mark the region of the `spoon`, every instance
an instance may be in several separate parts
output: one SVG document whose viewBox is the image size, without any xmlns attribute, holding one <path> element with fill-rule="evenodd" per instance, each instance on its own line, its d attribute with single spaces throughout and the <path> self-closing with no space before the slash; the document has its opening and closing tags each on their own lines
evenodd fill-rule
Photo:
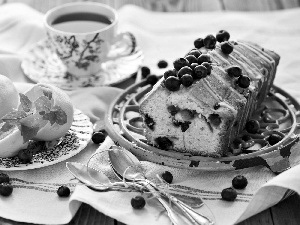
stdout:
<svg viewBox="0 0 300 225">
<path fill-rule="evenodd" d="M 116 174 L 119 178 L 123 178 L 129 181 L 135 182 L 137 181 L 149 189 L 165 208 L 167 210 L 169 217 L 174 224 L 178 224 L 178 216 L 166 201 L 162 198 L 160 194 L 162 194 L 169 198 L 182 212 L 193 224 L 208 225 L 212 225 L 215 223 L 208 218 L 198 213 L 189 206 L 168 193 L 164 192 L 158 188 L 155 184 L 146 178 L 141 171 L 142 171 L 142 167 L 140 161 L 130 152 L 120 147 L 114 146 L 108 153 L 111 166 Z M 157 189 L 161 193 L 157 195 Z"/>
</svg>

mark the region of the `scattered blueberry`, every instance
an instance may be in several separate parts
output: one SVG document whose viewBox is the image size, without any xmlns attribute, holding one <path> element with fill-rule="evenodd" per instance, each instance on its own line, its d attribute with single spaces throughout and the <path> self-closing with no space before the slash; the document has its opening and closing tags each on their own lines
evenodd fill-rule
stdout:
<svg viewBox="0 0 300 225">
<path fill-rule="evenodd" d="M 6 183 L 1 183 L 0 186 L 0 195 L 7 197 L 8 196 L 12 194 L 13 190 L 13 186 L 11 184 L 4 182 Z"/>
<path fill-rule="evenodd" d="M 254 134 L 258 133 L 258 132 L 260 129 L 260 123 L 256 120 L 250 120 L 246 122 L 245 128 L 248 133 Z"/>
<path fill-rule="evenodd" d="M 164 79 L 166 79 L 171 76 L 177 77 L 175 76 L 177 76 L 176 71 L 174 68 L 173 70 L 169 70 L 165 71 L 163 77 L 164 75 Z"/>
<path fill-rule="evenodd" d="M 173 180 L 173 175 L 168 171 L 164 171 L 161 176 L 162 176 L 162 177 L 167 183 L 171 184 Z"/>
<path fill-rule="evenodd" d="M 0 184 L 3 183 L 9 183 L 10 180 L 8 175 L 3 173 L 0 173 Z"/>
<path fill-rule="evenodd" d="M 190 66 L 194 71 L 195 67 L 199 65 L 198 63 L 192 63 Z"/>
<path fill-rule="evenodd" d="M 193 75 L 193 71 L 189 66 L 185 66 L 183 67 L 179 70 L 177 74 L 178 78 L 181 78 L 183 75 L 188 74 Z"/>
<path fill-rule="evenodd" d="M 180 110 L 181 109 L 177 106 L 173 105 L 169 105 L 167 108 L 168 112 L 172 115 L 173 115 L 177 114 Z"/>
<path fill-rule="evenodd" d="M 216 35 L 216 40 L 221 43 L 221 42 L 228 41 L 230 37 L 230 35 L 227 31 L 223 30 L 220 30 Z"/>
<path fill-rule="evenodd" d="M 152 75 L 147 76 L 146 81 L 146 83 L 151 85 L 155 85 L 159 79 L 158 78 L 156 75 L 152 74 Z"/>
<path fill-rule="evenodd" d="M 234 201 L 236 199 L 237 195 L 237 194 L 236 190 L 230 187 L 228 188 L 226 188 L 222 190 L 221 195 L 222 199 L 228 201 Z"/>
<path fill-rule="evenodd" d="M 27 150 L 28 149 L 22 149 L 24 150 L 20 150 L 18 153 L 18 155 L 17 155 L 21 163 L 26 164 L 30 163 L 33 157 L 33 153 L 32 152 Z"/>
<path fill-rule="evenodd" d="M 187 59 L 183 58 L 180 58 L 176 59 L 173 63 L 174 67 L 178 72 L 182 67 L 186 66 L 189 66 L 189 61 Z"/>
<path fill-rule="evenodd" d="M 156 138 L 155 139 L 156 144 L 160 147 L 158 148 L 160 148 L 164 150 L 167 150 L 173 147 L 173 142 L 167 137 L 158 137 Z"/>
<path fill-rule="evenodd" d="M 183 86 L 188 87 L 192 85 L 193 83 L 193 79 L 192 75 L 188 74 L 186 74 L 181 77 L 181 82 Z"/>
<path fill-rule="evenodd" d="M 195 40 L 194 43 L 195 48 L 199 48 L 198 49 L 202 47 L 204 47 L 204 42 L 202 38 L 199 38 Z"/>
<path fill-rule="evenodd" d="M 216 103 L 213 108 L 215 109 L 213 110 L 218 110 L 220 108 L 220 104 L 218 103 Z"/>
<path fill-rule="evenodd" d="M 189 62 L 190 64 L 195 63 L 197 63 L 198 62 L 197 57 L 196 57 L 193 55 L 188 55 L 185 57 Z"/>
<path fill-rule="evenodd" d="M 238 83 L 239 87 L 244 88 L 246 88 L 250 86 L 250 81 L 251 81 L 249 77 L 246 75 L 241 75 L 238 79 Z"/>
<path fill-rule="evenodd" d="M 214 49 L 216 44 L 216 38 L 214 37 L 215 36 L 210 34 L 206 36 L 203 40 L 204 46 L 209 49 Z"/>
<path fill-rule="evenodd" d="M 282 140 L 282 137 L 280 135 L 276 134 L 272 134 L 267 138 L 269 139 L 267 139 L 270 145 L 274 145 L 278 143 L 278 142 Z"/>
<path fill-rule="evenodd" d="M 192 55 L 196 57 L 197 59 L 202 53 L 202 52 L 196 49 L 191 50 L 188 54 L 188 55 Z"/>
<path fill-rule="evenodd" d="M 146 203 L 145 199 L 141 196 L 136 196 L 132 198 L 131 201 L 131 206 L 135 209 L 140 209 L 144 208 L 144 207 Z"/>
<path fill-rule="evenodd" d="M 204 78 L 207 76 L 207 69 L 206 67 L 202 65 L 197 65 L 199 66 L 196 66 L 194 70 L 194 74 L 195 78 L 199 79 Z"/>
<path fill-rule="evenodd" d="M 242 75 L 242 70 L 239 66 L 235 65 L 232 65 L 228 67 L 224 70 L 228 73 L 229 76 L 234 77 L 238 77 Z"/>
<path fill-rule="evenodd" d="M 173 91 L 178 91 L 180 89 L 180 85 L 181 83 L 178 77 L 176 77 L 170 76 L 172 77 L 168 77 L 165 81 L 165 86 L 168 90 Z"/>
<path fill-rule="evenodd" d="M 70 189 L 66 186 L 60 186 L 57 191 L 58 196 L 61 197 L 68 197 L 70 194 Z"/>
<path fill-rule="evenodd" d="M 209 55 L 207 54 L 201 54 L 198 58 L 198 64 L 200 65 L 204 62 L 211 62 L 211 59 Z"/>
<path fill-rule="evenodd" d="M 141 74 L 143 78 L 146 78 L 150 73 L 151 72 L 149 67 L 145 66 L 142 66 L 141 69 Z"/>
<path fill-rule="evenodd" d="M 207 69 L 207 75 L 210 75 L 211 73 L 212 68 L 211 64 L 207 62 L 203 62 L 201 65 L 206 67 Z"/>
<path fill-rule="evenodd" d="M 224 54 L 228 54 L 232 53 L 232 52 L 234 48 L 233 44 L 227 41 L 223 42 L 221 44 L 221 49 Z"/>
<path fill-rule="evenodd" d="M 92 136 L 92 140 L 95 144 L 99 144 L 103 142 L 104 141 L 106 137 L 105 133 L 98 131 L 99 132 L 94 132 Z"/>
<path fill-rule="evenodd" d="M 248 182 L 246 178 L 247 177 L 245 177 L 241 175 L 237 175 L 237 176 L 233 178 L 232 182 L 232 186 L 236 189 L 243 189 L 247 186 Z"/>
<path fill-rule="evenodd" d="M 159 68 L 166 68 L 168 65 L 167 61 L 163 60 L 160 60 L 157 65 Z"/>
</svg>

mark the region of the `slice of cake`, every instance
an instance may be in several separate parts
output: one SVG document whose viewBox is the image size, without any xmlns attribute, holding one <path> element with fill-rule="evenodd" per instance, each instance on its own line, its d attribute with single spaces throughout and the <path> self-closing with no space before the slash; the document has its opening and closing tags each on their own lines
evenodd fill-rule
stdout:
<svg viewBox="0 0 300 225">
<path fill-rule="evenodd" d="M 140 105 L 140 112 L 144 119 L 146 140 L 151 144 L 165 150 L 172 150 L 193 155 L 198 155 L 216 157 L 224 156 L 232 142 L 242 130 L 254 111 L 264 100 L 272 85 L 280 57 L 275 53 L 250 42 L 240 41 L 228 41 L 230 36 L 227 31 L 220 31 L 217 35 L 218 44 L 214 35 L 209 35 L 202 39 L 197 39 L 194 44 L 196 48 L 191 50 L 184 58 L 180 58 L 174 61 L 174 69 L 166 71 L 164 75 L 146 96 Z"/>
</svg>

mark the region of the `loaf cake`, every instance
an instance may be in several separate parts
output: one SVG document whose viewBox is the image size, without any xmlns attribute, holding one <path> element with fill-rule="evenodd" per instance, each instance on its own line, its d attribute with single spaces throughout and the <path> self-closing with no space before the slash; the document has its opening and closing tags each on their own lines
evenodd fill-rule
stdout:
<svg viewBox="0 0 300 225">
<path fill-rule="evenodd" d="M 245 41 L 230 41 L 230 34 L 223 30 L 216 35 L 207 35 L 204 39 L 200 38 L 194 41 L 195 48 L 188 52 L 183 58 L 179 58 L 174 61 L 174 69 L 165 71 L 164 75 L 153 87 L 140 104 L 140 113 L 144 119 L 145 131 L 145 136 L 149 144 L 164 150 L 180 152 L 190 155 L 217 157 L 225 156 L 231 143 L 244 128 L 246 123 L 257 108 L 265 99 L 273 83 L 280 57 L 272 51 L 263 48 L 256 44 Z"/>
</svg>

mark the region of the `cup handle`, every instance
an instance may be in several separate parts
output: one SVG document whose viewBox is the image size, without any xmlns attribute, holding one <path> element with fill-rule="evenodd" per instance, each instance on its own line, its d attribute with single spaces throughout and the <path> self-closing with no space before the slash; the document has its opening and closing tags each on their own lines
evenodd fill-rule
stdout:
<svg viewBox="0 0 300 225">
<path fill-rule="evenodd" d="M 130 32 L 121 32 L 123 33 L 119 33 L 115 38 L 109 52 L 104 61 L 115 60 L 119 58 L 127 56 L 131 54 L 135 51 L 137 46 L 136 43 L 136 39 L 134 35 Z"/>
</svg>

